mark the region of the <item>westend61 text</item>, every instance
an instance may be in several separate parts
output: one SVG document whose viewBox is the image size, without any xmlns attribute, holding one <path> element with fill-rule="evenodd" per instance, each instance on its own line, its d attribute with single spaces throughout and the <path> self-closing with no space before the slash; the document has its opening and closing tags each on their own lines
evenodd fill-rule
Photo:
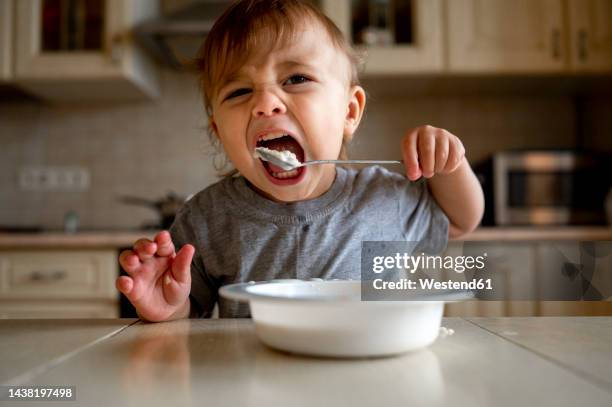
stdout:
<svg viewBox="0 0 612 407">
<path fill-rule="evenodd" d="M 381 279 L 375 279 L 373 282 L 374 289 L 381 290 L 416 290 L 414 289 L 441 290 L 492 290 L 492 283 L 490 278 L 486 279 L 481 278 L 468 281 L 454 281 L 450 280 L 446 281 L 438 281 L 434 279 L 418 279 L 418 285 L 416 281 L 405 279 L 401 279 L 397 281 L 384 281 Z"/>
</svg>

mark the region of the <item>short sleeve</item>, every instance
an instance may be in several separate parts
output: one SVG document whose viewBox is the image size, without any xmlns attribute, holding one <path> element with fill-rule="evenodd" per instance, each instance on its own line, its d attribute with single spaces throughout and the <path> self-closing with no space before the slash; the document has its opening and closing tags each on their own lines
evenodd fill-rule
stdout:
<svg viewBox="0 0 612 407">
<path fill-rule="evenodd" d="M 398 216 L 404 228 L 405 239 L 408 241 L 419 242 L 415 250 L 431 254 L 437 254 L 442 252 L 446 249 L 448 241 L 448 233 L 449 223 L 448 219 L 431 194 L 426 182 L 411 182 L 404 177 L 404 182 L 396 183 L 396 188 L 399 188 L 398 194 L 400 198 L 398 206 Z"/>
<path fill-rule="evenodd" d="M 192 281 L 191 286 L 190 297 L 191 309 L 190 318 L 208 318 L 212 316 L 213 309 L 218 297 L 218 287 L 214 280 L 206 273 L 202 258 L 202 245 L 193 224 L 192 212 L 190 206 L 190 202 L 187 202 L 177 214 L 173 223 L 169 230 L 173 242 L 177 251 L 186 244 L 194 245 L 195 251 L 191 266 L 191 277 Z"/>
</svg>

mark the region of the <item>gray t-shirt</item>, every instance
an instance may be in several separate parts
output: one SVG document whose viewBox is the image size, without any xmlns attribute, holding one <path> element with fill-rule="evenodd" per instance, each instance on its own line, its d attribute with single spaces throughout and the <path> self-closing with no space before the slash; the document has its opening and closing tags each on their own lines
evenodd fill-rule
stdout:
<svg viewBox="0 0 612 407">
<path fill-rule="evenodd" d="M 406 177 L 378 166 L 372 166 L 359 170 L 337 167 L 335 180 L 329 190 L 316 199 L 286 204 L 272 201 L 255 192 L 244 177 L 225 178 L 194 195 L 180 210 L 169 232 L 177 249 L 190 242 L 196 249 L 191 269 L 192 283 L 190 297 L 193 317 L 209 317 L 218 300 L 220 317 L 249 317 L 248 305 L 218 297 L 218 290 L 221 286 L 239 282 L 258 281 L 282 278 L 360 279 L 361 241 L 420 241 L 420 247 L 432 252 L 440 252 L 447 246 L 448 220 L 430 194 L 425 183 L 411 183 Z"/>
</svg>

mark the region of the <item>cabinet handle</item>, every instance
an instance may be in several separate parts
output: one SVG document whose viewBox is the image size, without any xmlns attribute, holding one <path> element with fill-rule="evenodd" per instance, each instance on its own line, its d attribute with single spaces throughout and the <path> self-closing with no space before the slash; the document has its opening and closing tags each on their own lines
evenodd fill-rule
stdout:
<svg viewBox="0 0 612 407">
<path fill-rule="evenodd" d="M 554 59 L 559 59 L 561 51 L 560 50 L 560 30 L 556 28 L 552 30 L 552 55 Z"/>
<path fill-rule="evenodd" d="M 580 61 L 586 61 L 587 57 L 587 34 L 586 30 L 582 29 L 581 28 L 578 32 L 578 56 Z"/>
<path fill-rule="evenodd" d="M 67 273 L 62 270 L 58 270 L 54 271 L 33 271 L 30 275 L 30 281 L 41 282 L 51 282 L 63 280 L 67 277 Z"/>
<path fill-rule="evenodd" d="M 122 61 L 124 52 L 125 40 L 124 36 L 120 34 L 116 34 L 111 38 L 110 54 L 110 58 L 113 64 L 119 65 Z"/>
</svg>

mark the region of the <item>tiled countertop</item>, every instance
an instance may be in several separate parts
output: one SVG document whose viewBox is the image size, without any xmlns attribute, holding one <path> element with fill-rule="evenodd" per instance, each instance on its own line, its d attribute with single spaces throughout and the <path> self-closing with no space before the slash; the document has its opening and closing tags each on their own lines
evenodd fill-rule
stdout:
<svg viewBox="0 0 612 407">
<path fill-rule="evenodd" d="M 612 361 L 612 317 L 562 318 L 532 318 L 445 318 L 442 323 L 455 331 L 454 335 L 439 339 L 427 348 L 393 357 L 352 359 L 315 358 L 278 352 L 264 346 L 256 337 L 253 321 L 244 319 L 186 320 L 149 324 L 128 320 L 80 321 L 60 320 L 0 320 L 0 360 L 11 361 L 0 368 L 4 385 L 74 386 L 78 405 L 147 406 L 311 406 L 326 405 L 349 406 L 401 406 L 416 405 L 439 406 L 612 406 L 612 383 L 609 372 Z M 15 401 L 6 405 L 39 405 L 35 402 Z M 40 346 L 41 333 L 46 333 L 44 350 Z"/>
</svg>

